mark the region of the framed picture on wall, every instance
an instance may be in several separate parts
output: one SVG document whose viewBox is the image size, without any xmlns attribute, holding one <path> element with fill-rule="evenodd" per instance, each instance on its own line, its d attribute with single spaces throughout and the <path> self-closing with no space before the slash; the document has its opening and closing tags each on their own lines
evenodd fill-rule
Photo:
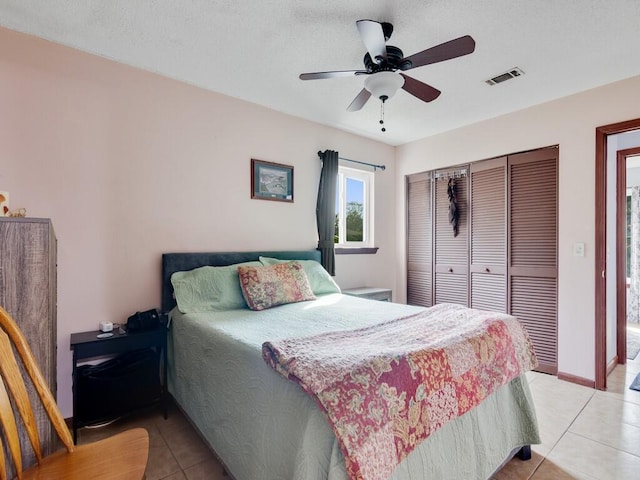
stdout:
<svg viewBox="0 0 640 480">
<path fill-rule="evenodd" d="M 253 159 L 251 159 L 251 198 L 286 202 L 294 202 L 293 187 L 293 166 Z"/>
</svg>

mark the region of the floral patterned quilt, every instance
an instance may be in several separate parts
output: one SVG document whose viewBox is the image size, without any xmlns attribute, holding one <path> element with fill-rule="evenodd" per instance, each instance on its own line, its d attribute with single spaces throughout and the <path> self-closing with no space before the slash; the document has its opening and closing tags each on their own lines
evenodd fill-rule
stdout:
<svg viewBox="0 0 640 480">
<path fill-rule="evenodd" d="M 515 317 L 500 313 L 475 310 L 452 304 L 440 304 L 419 313 L 369 327 L 264 343 L 262 348 L 265 361 L 284 376 L 298 383 L 325 411 L 342 449 L 349 478 L 356 480 L 382 480 L 388 478 L 397 464 L 422 441 L 448 421 L 472 409 L 498 388 L 537 365 L 532 345 L 526 331 Z"/>
</svg>

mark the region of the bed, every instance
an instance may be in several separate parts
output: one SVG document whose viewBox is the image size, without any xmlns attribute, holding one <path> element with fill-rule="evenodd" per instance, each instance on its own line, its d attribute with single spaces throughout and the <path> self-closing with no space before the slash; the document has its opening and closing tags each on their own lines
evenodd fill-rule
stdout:
<svg viewBox="0 0 640 480">
<path fill-rule="evenodd" d="M 345 480 L 349 478 L 341 446 L 324 413 L 315 401 L 296 383 L 279 374 L 264 361 L 262 347 L 268 341 L 362 328 L 425 311 L 420 307 L 373 301 L 330 292 L 319 294 L 315 300 L 283 305 L 259 311 L 237 308 L 182 314 L 176 306 L 171 278 L 174 273 L 195 271 L 204 265 L 217 267 L 255 261 L 262 257 L 285 260 L 319 261 L 319 251 L 197 253 L 167 253 L 162 256 L 162 311 L 171 313 L 168 354 L 168 389 L 176 402 L 217 455 L 230 475 L 237 480 L 278 479 Z M 528 446 L 539 442 L 535 412 L 525 375 L 521 374 L 496 390 L 477 406 L 434 431 L 398 464 L 389 478 L 393 480 L 444 479 L 486 479 L 516 454 L 527 457 Z"/>
</svg>

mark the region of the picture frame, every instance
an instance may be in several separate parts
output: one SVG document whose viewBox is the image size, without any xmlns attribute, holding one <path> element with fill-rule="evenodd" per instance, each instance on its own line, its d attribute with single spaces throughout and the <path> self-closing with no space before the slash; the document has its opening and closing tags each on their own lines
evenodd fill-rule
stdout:
<svg viewBox="0 0 640 480">
<path fill-rule="evenodd" d="M 258 199 L 294 203 L 294 181 L 293 176 L 295 167 L 278 163 L 254 159 L 251 159 L 251 199 Z"/>
</svg>

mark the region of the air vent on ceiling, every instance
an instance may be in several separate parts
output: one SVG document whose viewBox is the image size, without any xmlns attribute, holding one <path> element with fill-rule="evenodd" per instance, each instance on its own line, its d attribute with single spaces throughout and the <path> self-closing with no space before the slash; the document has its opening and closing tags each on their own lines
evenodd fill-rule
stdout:
<svg viewBox="0 0 640 480">
<path fill-rule="evenodd" d="M 486 84 L 493 85 L 515 78 L 525 74 L 520 68 L 516 67 L 506 72 L 496 76 L 490 79 L 486 80 Z"/>
</svg>

